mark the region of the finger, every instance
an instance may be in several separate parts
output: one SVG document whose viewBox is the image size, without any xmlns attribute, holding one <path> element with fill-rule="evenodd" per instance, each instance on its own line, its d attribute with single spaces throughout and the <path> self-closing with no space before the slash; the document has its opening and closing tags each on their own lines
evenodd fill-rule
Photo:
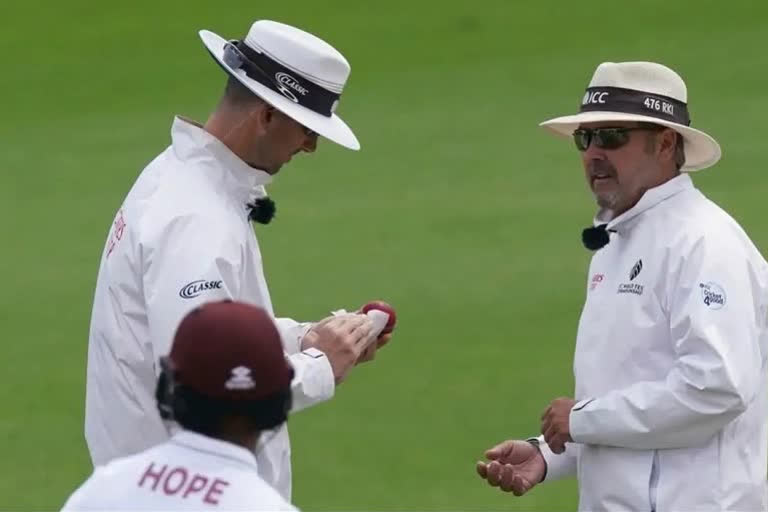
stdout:
<svg viewBox="0 0 768 512">
<path fill-rule="evenodd" d="M 564 452 L 564 437 L 559 432 L 550 431 L 550 435 L 549 440 L 547 443 L 550 449 L 553 453 L 560 454 Z"/>
<path fill-rule="evenodd" d="M 312 326 L 311 330 L 318 332 L 336 334 L 340 330 L 340 326 L 342 325 L 344 320 L 339 316 L 335 316 L 324 319 L 317 323 Z"/>
<path fill-rule="evenodd" d="M 389 342 L 392 336 L 391 332 L 386 334 L 383 334 L 378 337 L 377 342 L 377 348 L 381 348 Z"/>
<path fill-rule="evenodd" d="M 532 487 L 528 479 L 518 474 L 516 474 L 513 479 L 512 484 L 512 491 L 515 496 L 521 496 L 527 492 Z"/>
<path fill-rule="evenodd" d="M 370 336 L 373 329 L 373 322 L 366 316 L 360 314 L 360 321 L 351 329 L 350 334 L 355 337 L 355 342 L 358 343 L 362 341 L 367 341 Z"/>
<path fill-rule="evenodd" d="M 483 462 L 479 461 L 476 464 L 476 470 L 479 476 L 484 479 L 487 477 L 487 464 Z"/>
<path fill-rule="evenodd" d="M 508 440 L 498 444 L 485 452 L 485 457 L 490 460 L 495 460 L 504 458 L 508 456 L 512 451 L 513 441 Z"/>
<path fill-rule="evenodd" d="M 552 416 L 550 415 L 546 415 L 542 420 L 541 429 L 541 433 L 543 434 L 552 427 Z"/>
<path fill-rule="evenodd" d="M 356 359 L 360 359 L 367 350 L 373 346 L 374 350 L 376 346 L 375 341 L 370 335 L 370 330 L 364 321 L 364 323 L 358 326 L 350 332 L 345 335 L 345 342 L 354 353 Z"/>
<path fill-rule="evenodd" d="M 550 426 L 543 435 L 546 443 L 551 447 L 556 446 L 561 443 L 561 434 L 558 429 L 554 426 Z"/>
<path fill-rule="evenodd" d="M 557 440 L 552 443 L 549 444 L 550 450 L 554 453 L 559 455 L 565 452 L 565 447 L 564 445 L 561 441 Z"/>
<path fill-rule="evenodd" d="M 339 330 L 343 332 L 348 332 L 354 328 L 359 321 L 360 315 L 353 313 L 344 313 L 346 314 L 335 315 L 328 323 L 328 324 Z"/>
<path fill-rule="evenodd" d="M 516 475 L 513 466 L 509 465 L 504 465 L 501 472 L 500 487 L 504 491 L 508 492 L 513 490 L 513 481 Z"/>
<path fill-rule="evenodd" d="M 377 348 L 377 344 L 372 344 L 367 347 L 362 353 L 359 357 L 356 363 L 357 364 L 368 362 L 374 360 L 376 355 Z"/>
<path fill-rule="evenodd" d="M 491 461 L 487 466 L 487 478 L 488 482 L 491 486 L 498 487 L 500 482 L 502 466 L 499 462 L 495 461 Z"/>
<path fill-rule="evenodd" d="M 557 430 L 551 425 L 547 428 L 545 430 L 544 428 L 542 433 L 546 442 L 548 444 L 554 439 L 557 434 Z"/>
<path fill-rule="evenodd" d="M 366 323 L 372 322 L 365 315 L 349 314 L 340 319 L 339 324 L 337 325 L 339 333 L 343 335 L 353 335 L 357 342 L 360 335 L 360 331 L 365 328 Z"/>
</svg>

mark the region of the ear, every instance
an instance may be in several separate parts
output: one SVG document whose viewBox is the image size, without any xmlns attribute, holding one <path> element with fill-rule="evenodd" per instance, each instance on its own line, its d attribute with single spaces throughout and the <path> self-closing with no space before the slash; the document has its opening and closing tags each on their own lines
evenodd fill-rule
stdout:
<svg viewBox="0 0 768 512">
<path fill-rule="evenodd" d="M 674 161 L 677 141 L 677 132 L 671 129 L 665 129 L 658 135 L 658 146 L 659 156 L 664 160 Z"/>
<path fill-rule="evenodd" d="M 256 136 L 262 136 L 266 134 L 275 120 L 275 108 L 265 103 L 259 103 L 251 112 L 249 118 Z"/>
</svg>

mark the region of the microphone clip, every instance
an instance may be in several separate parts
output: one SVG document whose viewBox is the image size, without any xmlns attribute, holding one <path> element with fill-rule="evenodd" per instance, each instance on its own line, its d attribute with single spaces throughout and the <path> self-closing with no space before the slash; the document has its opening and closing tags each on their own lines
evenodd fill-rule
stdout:
<svg viewBox="0 0 768 512">
<path fill-rule="evenodd" d="M 269 224 L 274 217 L 276 210 L 276 206 L 274 201 L 268 197 L 257 198 L 253 203 L 246 204 L 249 211 L 248 216 L 250 221 L 262 224 Z"/>
<path fill-rule="evenodd" d="M 607 229 L 607 224 L 602 224 L 586 228 L 582 232 L 582 244 L 589 250 L 596 251 L 602 248 L 610 242 L 610 233 L 616 233 L 616 230 L 612 230 Z"/>
</svg>

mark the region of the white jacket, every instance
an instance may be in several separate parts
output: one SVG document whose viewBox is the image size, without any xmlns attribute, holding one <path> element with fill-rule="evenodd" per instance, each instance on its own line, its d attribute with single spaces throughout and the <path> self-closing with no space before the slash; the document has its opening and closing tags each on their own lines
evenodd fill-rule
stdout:
<svg viewBox="0 0 768 512">
<path fill-rule="evenodd" d="M 543 445 L 550 480 L 578 471 L 581 510 L 640 510 L 677 511 L 726 510 L 755 511 L 768 509 L 766 486 L 768 451 L 768 387 L 766 365 L 768 346 L 768 265 L 736 221 L 695 189 L 689 176 L 684 174 L 646 193 L 636 206 L 608 223 L 612 241 L 594 254 L 589 271 L 586 302 L 580 319 L 574 363 L 576 405 L 570 415 L 571 442 L 564 455 L 556 456 Z"/>
<path fill-rule="evenodd" d="M 198 126 L 177 118 L 172 127 L 172 144 L 143 170 L 117 213 L 101 258 L 90 327 L 87 373 L 85 435 L 94 465 L 102 465 L 113 459 L 137 453 L 168 439 L 169 434 L 157 411 L 154 396 L 158 358 L 169 352 L 174 333 L 184 315 L 201 303 L 228 298 L 257 305 L 272 313 L 272 304 L 263 271 L 258 243 L 248 218 L 246 203 L 265 194 L 263 186 L 271 180 L 270 174 L 250 168 L 217 139 Z M 307 326 L 288 319 L 277 319 L 285 349 L 297 374 L 293 383 L 294 411 L 328 399 L 334 394 L 334 378 L 329 361 L 319 350 L 300 351 L 300 340 Z M 258 454 L 259 474 L 289 501 L 291 493 L 290 445 L 285 426 Z"/>
<path fill-rule="evenodd" d="M 212 510 L 235 511 L 297 511 L 258 475 L 255 455 L 240 446 L 187 431 L 180 431 L 168 441 L 138 454 L 114 460 L 105 466 L 97 467 L 92 475 L 68 499 L 62 510 L 69 512 L 102 511 L 191 511 Z"/>
</svg>

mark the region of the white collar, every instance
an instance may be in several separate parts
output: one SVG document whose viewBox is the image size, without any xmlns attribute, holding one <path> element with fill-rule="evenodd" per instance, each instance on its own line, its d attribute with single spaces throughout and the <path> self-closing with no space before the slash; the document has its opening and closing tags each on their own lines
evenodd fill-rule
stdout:
<svg viewBox="0 0 768 512">
<path fill-rule="evenodd" d="M 225 441 L 213 438 L 187 430 L 181 430 L 172 436 L 170 443 L 195 451 L 222 458 L 238 461 L 246 464 L 256 470 L 257 466 L 255 455 L 252 452 L 241 446 Z"/>
<path fill-rule="evenodd" d="M 258 197 L 266 196 L 264 186 L 272 182 L 272 176 L 265 171 L 253 168 L 241 159 L 217 138 L 205 130 L 198 123 L 186 118 L 175 116 L 171 131 L 173 151 L 181 161 L 203 158 L 212 159 L 223 173 L 219 178 L 226 189 L 234 194 L 236 198 L 244 204 Z M 213 175 L 209 177 L 216 179 Z"/>
<path fill-rule="evenodd" d="M 608 222 L 606 228 L 610 230 L 622 225 L 626 228 L 630 228 L 629 221 L 636 218 L 641 214 L 651 209 L 660 203 L 676 195 L 681 192 L 694 188 L 692 180 L 686 172 L 681 174 L 662 184 L 646 191 L 638 202 L 631 208 Z M 609 212 L 606 210 L 600 210 L 594 219 L 594 226 L 606 224 L 605 215 Z"/>
</svg>

